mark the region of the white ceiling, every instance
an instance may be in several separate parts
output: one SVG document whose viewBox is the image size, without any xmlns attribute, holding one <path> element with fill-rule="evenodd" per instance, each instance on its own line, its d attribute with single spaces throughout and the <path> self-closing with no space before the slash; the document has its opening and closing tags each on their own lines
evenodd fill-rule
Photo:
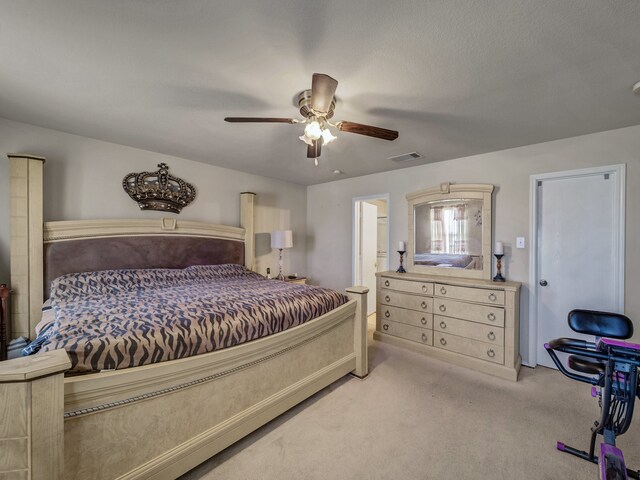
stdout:
<svg viewBox="0 0 640 480">
<path fill-rule="evenodd" d="M 640 96 L 631 94 L 631 86 L 640 79 L 640 3 L 636 0 L 442 0 L 438 1 L 338 0 L 224 0 L 0 0 L 0 116 L 10 119 L 307 185 L 605 130 L 640 124 Z M 399 130 L 399 139 L 391 142 L 342 132 L 334 143 L 325 147 L 317 169 L 306 156 L 306 146 L 297 138 L 303 127 L 283 124 L 230 124 L 223 121 L 224 116 L 298 116 L 293 97 L 309 86 L 313 72 L 327 73 L 338 80 L 336 118 Z M 398 164 L 386 158 L 415 150 L 425 158 Z M 345 172 L 340 176 L 332 173 L 335 168 Z"/>
</svg>

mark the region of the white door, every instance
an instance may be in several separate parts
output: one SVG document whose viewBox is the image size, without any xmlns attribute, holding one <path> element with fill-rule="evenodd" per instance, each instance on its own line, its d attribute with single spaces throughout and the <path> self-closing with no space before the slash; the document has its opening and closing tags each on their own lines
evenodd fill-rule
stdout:
<svg viewBox="0 0 640 480">
<path fill-rule="evenodd" d="M 531 286 L 535 291 L 537 323 L 537 363 L 544 366 L 555 367 L 544 347 L 544 343 L 554 338 L 567 337 L 594 339 L 574 332 L 567 325 L 567 314 L 573 309 L 579 308 L 606 311 L 621 311 L 620 283 L 623 253 L 619 251 L 620 233 L 624 232 L 620 214 L 621 203 L 620 198 L 619 172 L 575 174 L 537 180 L 537 263 L 535 284 Z"/>
<path fill-rule="evenodd" d="M 360 264 L 361 268 L 361 283 L 369 288 L 368 299 L 368 312 L 368 316 L 376 311 L 376 282 L 377 260 L 378 227 L 377 218 L 377 206 L 364 202 L 359 202 L 361 206 L 360 214 L 361 226 L 360 232 L 361 248 L 360 252 L 361 254 Z"/>
</svg>

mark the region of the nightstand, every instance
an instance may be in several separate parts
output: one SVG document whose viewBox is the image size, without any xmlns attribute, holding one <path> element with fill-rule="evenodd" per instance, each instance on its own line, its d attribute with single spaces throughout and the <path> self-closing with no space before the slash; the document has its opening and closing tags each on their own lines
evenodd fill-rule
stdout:
<svg viewBox="0 0 640 480">
<path fill-rule="evenodd" d="M 285 278 L 285 281 L 291 283 L 307 285 L 307 278 L 305 277 L 298 277 L 296 278 Z"/>
</svg>

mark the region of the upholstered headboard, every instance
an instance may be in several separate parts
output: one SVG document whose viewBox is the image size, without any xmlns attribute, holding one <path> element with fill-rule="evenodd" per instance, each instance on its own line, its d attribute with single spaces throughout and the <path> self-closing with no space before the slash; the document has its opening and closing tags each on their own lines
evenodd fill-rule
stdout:
<svg viewBox="0 0 640 480">
<path fill-rule="evenodd" d="M 70 273 L 119 269 L 142 268 L 185 268 L 192 265 L 244 264 L 244 242 L 224 239 L 180 236 L 155 236 L 144 236 L 93 238 L 47 243 L 44 247 L 44 297 L 48 298 L 51 281 L 59 276 Z"/>
</svg>

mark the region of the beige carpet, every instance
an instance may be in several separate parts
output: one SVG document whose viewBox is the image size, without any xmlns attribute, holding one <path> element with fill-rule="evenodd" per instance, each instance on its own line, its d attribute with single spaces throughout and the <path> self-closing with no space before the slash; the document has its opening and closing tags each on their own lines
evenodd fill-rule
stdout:
<svg viewBox="0 0 640 480">
<path fill-rule="evenodd" d="M 541 367 L 535 369 L 523 368 L 519 382 L 512 383 L 445 363 L 392 346 L 371 341 L 369 349 L 371 372 L 366 380 L 349 377 L 340 380 L 185 475 L 184 480 L 207 479 L 307 479 L 597 479 L 597 466 L 555 450 L 556 439 L 585 450 L 588 445 L 589 429 L 598 413 L 597 401 L 590 397 L 590 386 L 567 379 L 557 372 Z M 630 432 L 621 437 L 618 444 L 624 451 L 628 466 L 640 467 L 640 421 L 636 418 Z"/>
</svg>

